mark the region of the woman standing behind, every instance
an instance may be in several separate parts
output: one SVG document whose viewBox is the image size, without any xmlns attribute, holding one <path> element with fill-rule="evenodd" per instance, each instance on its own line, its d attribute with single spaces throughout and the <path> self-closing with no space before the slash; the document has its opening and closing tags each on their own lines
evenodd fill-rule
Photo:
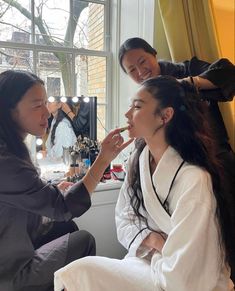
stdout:
<svg viewBox="0 0 235 291">
<path fill-rule="evenodd" d="M 68 119 L 66 115 L 64 112 L 61 108 L 62 106 L 62 102 L 58 101 L 53 101 L 55 102 L 48 102 L 48 108 L 49 112 L 53 115 L 53 119 L 51 125 L 50 131 L 46 142 L 47 155 L 49 158 L 56 159 L 62 158 L 63 154 L 63 147 L 67 148 L 74 145 L 76 142 L 76 136 L 69 118 Z"/>
<path fill-rule="evenodd" d="M 108 165 L 129 142 L 125 143 L 119 133 L 119 128 L 113 131 L 103 140 L 101 150 L 96 160 L 81 182 L 74 184 L 69 191 L 65 189 L 72 184 L 65 182 L 55 186 L 41 180 L 31 161 L 29 153 L 24 142 L 25 137 L 29 134 L 41 137 L 47 130 L 49 113 L 47 107 L 47 97 L 43 81 L 30 72 L 8 70 L 0 74 L 0 199 L 0 290 L 9 291 L 53 291 L 53 275 L 55 271 L 70 262 L 81 257 L 95 254 L 95 241 L 91 234 L 85 231 L 76 231 L 71 234 L 67 234 L 47 243 L 36 249 L 34 247 L 35 239 L 38 239 L 38 234 L 42 225 L 42 215 L 56 221 L 69 221 L 74 217 L 78 217 L 88 210 L 91 204 L 90 194 L 95 188 Z M 66 190 L 63 196 L 60 190 Z"/>
<path fill-rule="evenodd" d="M 172 77 L 162 76 L 144 82 L 132 100 L 130 108 L 126 114 L 129 126 L 128 130 L 130 138 L 136 138 L 136 149 L 130 159 L 127 176 L 120 193 L 116 209 L 117 232 L 119 240 L 128 251 L 127 255 L 123 260 L 119 260 L 99 257 L 89 257 L 77 260 L 55 273 L 55 291 L 61 291 L 64 287 L 68 291 L 121 291 L 158 291 L 162 290 L 173 291 L 227 291 L 230 279 L 230 270 L 228 266 L 232 252 L 234 228 L 229 217 L 221 188 L 223 181 L 220 174 L 220 165 L 215 154 L 214 143 L 209 134 L 210 129 L 206 121 L 203 117 L 203 108 L 197 93 L 191 85 L 184 81 L 180 83 Z"/>
</svg>

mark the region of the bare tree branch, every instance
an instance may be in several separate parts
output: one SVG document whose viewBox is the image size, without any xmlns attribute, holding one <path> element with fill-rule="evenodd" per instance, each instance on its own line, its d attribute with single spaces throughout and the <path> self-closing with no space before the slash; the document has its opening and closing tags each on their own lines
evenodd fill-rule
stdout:
<svg viewBox="0 0 235 291">
<path fill-rule="evenodd" d="M 81 13 L 88 5 L 89 4 L 84 2 L 80 2 L 77 0 L 73 0 L 72 3 L 73 6 L 71 10 L 72 10 L 73 13 L 70 13 L 67 28 L 65 35 L 65 40 L 64 38 L 65 45 L 68 43 L 70 43 L 70 40 L 73 41 L 75 32 L 76 30 L 78 20 Z"/>
<path fill-rule="evenodd" d="M 16 28 L 16 29 L 21 31 L 27 34 L 31 34 L 29 32 L 11 23 L 6 22 L 2 21 L 0 21 L 0 23 L 11 26 L 12 27 Z"/>
<path fill-rule="evenodd" d="M 80 15 L 84 8 L 88 7 L 88 2 L 81 2 L 77 0 L 72 0 L 72 7 L 68 22 L 64 39 L 62 43 L 56 41 L 54 37 L 50 33 L 50 31 L 43 19 L 42 14 L 43 6 L 48 1 L 42 1 L 37 8 L 38 16 L 34 17 L 35 24 L 38 28 L 43 39 L 46 45 L 52 46 L 56 46 L 61 45 L 68 46 L 73 43 L 73 41 L 78 21 Z M 72 88 L 71 84 L 72 76 L 72 65 L 69 54 L 62 52 L 54 52 L 54 54 L 58 60 L 60 65 L 62 77 L 64 85 L 65 91 L 68 95 L 72 95 Z M 32 20 L 32 15 L 30 11 L 29 11 L 19 3 L 15 0 L 2 0 L 10 6 L 16 8 L 23 15 L 30 20 Z"/>
</svg>

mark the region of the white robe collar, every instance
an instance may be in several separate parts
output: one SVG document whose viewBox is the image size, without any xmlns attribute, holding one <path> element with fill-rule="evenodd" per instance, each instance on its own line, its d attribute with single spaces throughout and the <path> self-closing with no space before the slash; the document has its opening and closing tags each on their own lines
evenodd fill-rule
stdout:
<svg viewBox="0 0 235 291">
<path fill-rule="evenodd" d="M 173 179 L 176 172 L 183 160 L 179 154 L 169 145 L 160 160 L 155 170 L 151 179 L 149 159 L 149 155 L 150 153 L 147 145 L 143 150 L 140 156 L 139 162 L 140 172 L 141 173 L 140 178 L 144 201 L 146 209 L 149 214 L 162 231 L 168 234 L 171 228 L 170 217 L 162 206 L 157 197 L 153 188 L 152 184 L 152 180 L 159 197 L 162 202 L 166 199 Z"/>
</svg>

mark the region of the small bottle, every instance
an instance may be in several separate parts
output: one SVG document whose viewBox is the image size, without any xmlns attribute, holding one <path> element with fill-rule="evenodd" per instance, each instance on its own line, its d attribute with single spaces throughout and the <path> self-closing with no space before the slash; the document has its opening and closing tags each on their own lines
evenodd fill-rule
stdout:
<svg viewBox="0 0 235 291">
<path fill-rule="evenodd" d="M 79 163 L 75 164 L 74 169 L 75 167 L 75 175 L 78 176 L 79 176 L 80 172 L 79 164 L 77 164 Z"/>
<path fill-rule="evenodd" d="M 87 172 L 90 167 L 91 164 L 90 159 L 87 158 L 85 159 L 84 160 L 85 172 Z"/>
<path fill-rule="evenodd" d="M 73 177 L 75 174 L 75 164 L 70 164 L 70 170 L 69 168 L 70 177 Z"/>
</svg>

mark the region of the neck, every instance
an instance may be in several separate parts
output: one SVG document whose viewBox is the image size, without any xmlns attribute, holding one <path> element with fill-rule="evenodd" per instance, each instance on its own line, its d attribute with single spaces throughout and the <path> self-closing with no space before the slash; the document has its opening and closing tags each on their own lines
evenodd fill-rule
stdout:
<svg viewBox="0 0 235 291">
<path fill-rule="evenodd" d="M 156 165 L 157 165 L 159 161 L 169 145 L 166 143 L 165 139 L 158 139 L 155 138 L 151 139 L 145 139 L 146 143 L 148 146 L 152 157 Z"/>
<path fill-rule="evenodd" d="M 58 114 L 58 111 L 50 113 L 52 114 L 54 118 L 56 118 Z"/>
</svg>

